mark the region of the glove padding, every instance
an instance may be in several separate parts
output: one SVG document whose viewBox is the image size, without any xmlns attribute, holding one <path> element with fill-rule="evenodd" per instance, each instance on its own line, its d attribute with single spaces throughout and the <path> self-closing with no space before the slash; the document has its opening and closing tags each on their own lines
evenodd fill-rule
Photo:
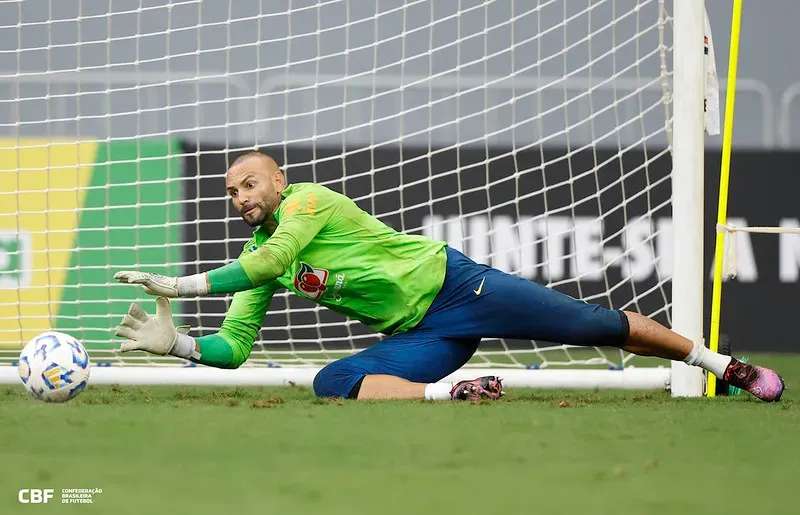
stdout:
<svg viewBox="0 0 800 515">
<path fill-rule="evenodd" d="M 115 274 L 113 278 L 121 283 L 132 284 L 141 284 L 143 289 L 147 294 L 155 296 L 174 298 L 179 297 L 178 278 L 166 276 L 160 274 L 135 271 L 120 271 Z"/>
<path fill-rule="evenodd" d="M 129 339 L 122 343 L 120 348 L 122 352 L 141 350 L 160 355 L 167 355 L 172 351 L 176 343 L 179 331 L 184 334 L 188 333 L 188 325 L 176 329 L 173 323 L 169 299 L 159 296 L 156 300 L 156 317 L 151 317 L 136 304 L 132 303 L 120 326 L 117 327 L 116 336 Z"/>
</svg>

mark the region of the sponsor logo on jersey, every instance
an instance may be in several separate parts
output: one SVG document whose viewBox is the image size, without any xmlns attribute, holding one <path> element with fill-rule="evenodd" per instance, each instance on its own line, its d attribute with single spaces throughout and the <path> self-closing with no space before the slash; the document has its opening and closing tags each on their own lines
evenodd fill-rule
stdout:
<svg viewBox="0 0 800 515">
<path fill-rule="evenodd" d="M 317 299 L 321 297 L 327 289 L 326 282 L 329 275 L 329 270 L 316 268 L 306 263 L 301 262 L 300 267 L 294 278 L 294 285 L 298 292 L 312 299 Z"/>
<path fill-rule="evenodd" d="M 340 272 L 335 275 L 336 280 L 334 286 L 326 292 L 323 299 L 335 302 L 342 302 L 342 297 L 340 292 L 347 284 L 345 281 L 346 275 Z"/>
</svg>

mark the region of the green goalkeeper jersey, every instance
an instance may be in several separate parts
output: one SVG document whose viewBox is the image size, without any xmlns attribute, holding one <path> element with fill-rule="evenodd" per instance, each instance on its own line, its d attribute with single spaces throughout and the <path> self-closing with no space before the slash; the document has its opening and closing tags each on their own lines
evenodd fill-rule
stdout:
<svg viewBox="0 0 800 515">
<path fill-rule="evenodd" d="M 352 200 L 323 186 L 311 183 L 299 183 L 287 187 L 283 193 L 284 198 L 274 214 L 278 224 L 272 235 L 264 225 L 255 230 L 253 238 L 247 242 L 237 262 L 255 287 L 235 294 L 219 334 L 230 343 L 252 344 L 258 333 L 273 294 L 283 287 L 317 303 L 364 323 L 376 331 L 388 334 L 404 331 L 416 325 L 423 317 L 443 284 L 446 265 L 445 243 L 420 236 L 399 233 L 359 208 Z M 212 294 L 221 292 L 220 277 L 209 274 Z"/>
</svg>

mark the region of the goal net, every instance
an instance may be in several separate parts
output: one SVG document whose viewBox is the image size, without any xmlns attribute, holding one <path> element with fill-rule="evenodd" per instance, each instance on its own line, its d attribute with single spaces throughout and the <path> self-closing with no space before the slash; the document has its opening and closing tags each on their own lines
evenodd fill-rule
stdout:
<svg viewBox="0 0 800 515">
<path fill-rule="evenodd" d="M 291 182 L 315 181 L 350 196 L 364 209 L 396 229 L 444 240 L 475 260 L 611 308 L 636 310 L 669 325 L 672 265 L 670 94 L 673 23 L 665 0 L 408 1 L 287 0 L 271 2 L 123 1 L 103 4 L 30 0 L 0 4 L 0 163 L 3 173 L 0 238 L 0 343 L 4 360 L 11 363 L 29 337 L 53 328 L 82 339 L 95 365 L 95 376 L 119 383 L 130 372 L 138 381 L 179 382 L 189 372 L 178 359 L 118 354 L 114 329 L 133 300 L 152 312 L 154 302 L 136 288 L 113 283 L 113 272 L 132 268 L 175 275 L 199 273 L 232 261 L 241 251 L 250 231 L 231 208 L 223 187 L 226 166 L 244 151 L 258 148 L 275 156 Z M 362 325 L 285 292 L 276 295 L 248 362 L 239 371 L 202 371 L 225 383 L 287 381 L 308 382 L 319 366 L 372 345 L 379 337 Z M 669 365 L 665 362 L 640 361 L 614 348 L 574 348 L 545 341 L 485 340 L 468 367 L 502 369 L 504 376 L 536 378 L 555 369 L 567 372 L 569 386 L 592 376 Z M 224 316 L 230 297 L 174 300 L 175 321 L 192 325 L 195 337 L 216 331 Z M 642 385 L 665 387 L 669 369 L 664 367 Z M 612 377 L 610 385 L 630 385 Z"/>
</svg>

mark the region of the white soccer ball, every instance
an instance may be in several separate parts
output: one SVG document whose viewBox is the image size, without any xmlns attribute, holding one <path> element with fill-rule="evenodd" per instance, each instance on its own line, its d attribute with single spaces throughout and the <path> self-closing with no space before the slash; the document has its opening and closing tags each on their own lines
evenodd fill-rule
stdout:
<svg viewBox="0 0 800 515">
<path fill-rule="evenodd" d="M 18 372 L 23 384 L 31 395 L 46 402 L 64 402 L 78 395 L 88 384 L 90 372 L 90 362 L 87 352 L 81 343 L 70 335 L 53 331 L 48 331 L 37 336 L 30 340 L 23 349 L 19 357 Z"/>
</svg>

